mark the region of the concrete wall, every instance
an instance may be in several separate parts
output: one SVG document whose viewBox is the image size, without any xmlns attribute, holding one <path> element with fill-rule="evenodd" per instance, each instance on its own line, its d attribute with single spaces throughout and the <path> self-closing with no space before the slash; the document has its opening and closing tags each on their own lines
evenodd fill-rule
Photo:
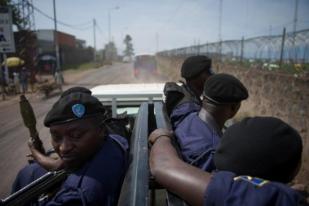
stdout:
<svg viewBox="0 0 309 206">
<path fill-rule="evenodd" d="M 249 96 L 248 100 L 244 101 L 236 118 L 240 119 L 246 116 L 273 116 L 281 119 L 294 127 L 301 135 L 303 139 L 303 158 L 302 167 L 295 181 L 296 182 L 301 182 L 309 185 L 309 104 L 309 77 L 305 78 L 295 77 L 292 75 L 255 69 L 249 69 L 226 65 L 214 65 L 214 71 L 221 73 L 229 73 L 240 79 L 249 90 Z M 183 57 L 162 57 L 157 57 L 159 70 L 162 74 L 167 75 L 170 81 L 176 81 L 180 79 L 180 69 L 184 59 Z"/>
</svg>

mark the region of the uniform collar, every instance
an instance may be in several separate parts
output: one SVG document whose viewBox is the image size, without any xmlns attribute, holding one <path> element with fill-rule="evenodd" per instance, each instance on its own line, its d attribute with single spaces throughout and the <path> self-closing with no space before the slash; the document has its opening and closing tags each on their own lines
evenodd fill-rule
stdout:
<svg viewBox="0 0 309 206">
<path fill-rule="evenodd" d="M 212 128 L 213 128 L 220 137 L 222 137 L 223 133 L 222 131 L 211 114 L 206 110 L 203 108 L 201 108 L 201 109 L 198 115 L 199 115 L 199 118 L 206 123 Z"/>
<path fill-rule="evenodd" d="M 194 97 L 201 105 L 202 101 L 200 96 L 199 98 L 195 93 L 190 87 L 188 84 L 180 80 L 179 82 L 182 83 L 184 89 L 186 89 L 192 97 Z"/>
</svg>

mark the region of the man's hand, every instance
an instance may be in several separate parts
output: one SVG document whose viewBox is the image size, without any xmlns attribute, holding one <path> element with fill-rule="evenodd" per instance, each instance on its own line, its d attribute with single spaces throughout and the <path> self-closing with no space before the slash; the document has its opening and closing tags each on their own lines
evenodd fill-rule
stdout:
<svg viewBox="0 0 309 206">
<path fill-rule="evenodd" d="M 173 134 L 169 130 L 163 129 L 156 129 L 150 134 L 149 138 L 149 142 L 153 144 L 150 151 L 149 159 L 149 163 L 150 171 L 154 178 L 156 182 L 168 190 L 174 193 L 186 201 L 191 205 L 202 205 L 204 198 L 204 193 L 211 178 L 210 173 L 205 172 L 202 170 L 182 161 L 176 151 L 172 144 L 169 138 L 173 138 Z"/>
<path fill-rule="evenodd" d="M 30 156 L 40 165 L 45 169 L 49 171 L 53 171 L 62 169 L 64 168 L 64 164 L 62 160 L 59 158 L 55 159 L 51 157 L 47 156 L 43 154 L 36 148 L 35 147 L 32 140 L 30 139 L 28 142 L 28 146 L 31 152 L 31 155 L 28 156 Z"/>
<path fill-rule="evenodd" d="M 168 137 L 172 139 L 173 137 L 173 132 L 169 130 L 161 128 L 159 128 L 155 130 L 149 135 L 149 142 L 152 146 L 158 138 L 162 137 L 166 136 L 164 137 Z"/>
<path fill-rule="evenodd" d="M 165 97 L 165 103 L 168 116 L 172 113 L 173 110 L 179 103 L 184 96 L 182 88 L 174 82 L 167 82 L 164 87 L 164 90 L 163 90 Z"/>
</svg>

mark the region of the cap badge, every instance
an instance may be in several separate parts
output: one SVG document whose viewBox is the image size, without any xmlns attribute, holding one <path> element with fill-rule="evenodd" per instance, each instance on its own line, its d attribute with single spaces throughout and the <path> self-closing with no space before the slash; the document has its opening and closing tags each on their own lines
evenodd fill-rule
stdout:
<svg viewBox="0 0 309 206">
<path fill-rule="evenodd" d="M 85 106 L 81 104 L 74 104 L 72 107 L 72 111 L 75 116 L 79 118 L 81 118 L 85 113 Z"/>
</svg>

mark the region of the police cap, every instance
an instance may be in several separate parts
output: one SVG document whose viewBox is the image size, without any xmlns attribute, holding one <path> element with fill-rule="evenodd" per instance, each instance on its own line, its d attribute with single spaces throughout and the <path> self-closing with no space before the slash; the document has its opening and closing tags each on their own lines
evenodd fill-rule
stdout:
<svg viewBox="0 0 309 206">
<path fill-rule="evenodd" d="M 290 181 L 301 159 L 302 147 L 302 141 L 300 136 L 296 130 L 281 120 L 273 117 L 256 117 L 252 118 L 246 118 L 228 128 L 224 134 L 215 154 L 214 158 L 215 164 L 218 170 L 232 171 L 238 175 L 247 175 L 262 178 L 268 180 L 286 183 Z"/>
<path fill-rule="evenodd" d="M 187 58 L 182 65 L 181 70 L 181 76 L 186 79 L 191 79 L 197 76 L 204 71 L 207 71 L 209 75 L 213 74 L 213 72 L 211 68 L 211 59 L 206 56 L 199 55 L 197 56 L 192 56 Z"/>
<path fill-rule="evenodd" d="M 207 79 L 204 85 L 204 90 L 203 94 L 206 99 L 215 104 L 219 104 L 234 103 L 239 102 L 248 98 L 248 92 L 246 88 L 238 79 L 233 76 L 228 74 L 220 73 L 221 74 L 217 74 L 213 75 Z"/>
<path fill-rule="evenodd" d="M 90 95 L 92 94 L 91 90 L 88 89 L 84 87 L 75 86 L 77 87 L 73 87 L 69 89 L 68 89 L 61 94 L 61 97 L 65 96 L 69 94 L 77 92 L 86 93 Z"/>
<path fill-rule="evenodd" d="M 95 97 L 91 95 L 92 94 L 86 91 L 89 90 L 85 88 L 81 90 L 80 88 L 78 89 L 70 89 L 70 92 L 64 93 L 66 95 L 62 95 L 58 101 L 54 104 L 52 108 L 47 114 L 44 121 L 44 125 L 48 127 L 53 126 L 51 125 L 61 124 L 72 121 L 87 118 L 106 113 L 104 107 L 100 101 Z"/>
</svg>

